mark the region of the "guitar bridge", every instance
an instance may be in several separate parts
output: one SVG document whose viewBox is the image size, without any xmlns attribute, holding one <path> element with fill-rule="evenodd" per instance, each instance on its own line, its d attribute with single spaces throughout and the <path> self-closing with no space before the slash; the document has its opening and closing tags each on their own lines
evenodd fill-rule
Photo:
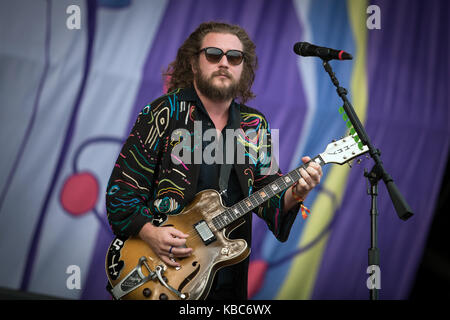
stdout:
<svg viewBox="0 0 450 320">
<path fill-rule="evenodd" d="M 111 293 L 116 301 L 134 290 L 148 281 L 157 279 L 158 277 L 157 273 L 151 270 L 147 263 L 147 259 L 143 256 L 139 260 L 137 266 L 132 270 L 115 286 L 111 289 Z M 142 266 L 146 266 L 145 267 L 149 273 L 146 277 L 142 271 Z"/>
<path fill-rule="evenodd" d="M 169 285 L 167 283 L 162 276 L 162 274 L 164 271 L 163 267 L 160 265 L 158 266 L 157 266 L 155 271 L 156 273 L 156 275 L 161 284 L 169 290 L 171 291 L 181 299 L 185 299 L 188 297 L 183 293 L 182 293 Z"/>
<path fill-rule="evenodd" d="M 195 224 L 194 223 L 194 228 L 197 232 L 201 238 L 205 245 L 207 245 L 215 241 L 216 239 L 213 233 L 206 222 L 203 220 L 202 220 Z"/>
</svg>

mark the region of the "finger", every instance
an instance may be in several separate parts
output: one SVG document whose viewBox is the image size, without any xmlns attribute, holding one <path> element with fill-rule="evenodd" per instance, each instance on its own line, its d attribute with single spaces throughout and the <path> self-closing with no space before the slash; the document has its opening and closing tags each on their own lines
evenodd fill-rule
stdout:
<svg viewBox="0 0 450 320">
<path fill-rule="evenodd" d="M 314 186 L 318 184 L 320 181 L 320 176 L 318 171 L 312 167 L 308 167 L 306 170 L 312 179 L 314 183 Z"/>
<path fill-rule="evenodd" d="M 172 250 L 172 254 L 177 257 L 187 257 L 191 255 L 193 250 L 192 248 L 173 248 Z"/>
<path fill-rule="evenodd" d="M 173 267 L 177 267 L 181 265 L 178 263 L 174 260 L 173 260 L 169 257 L 165 255 L 161 255 L 160 257 L 162 261 L 168 265 Z"/>
<path fill-rule="evenodd" d="M 305 156 L 303 157 L 302 158 L 302 162 L 306 163 L 312 160 L 311 159 L 309 156 Z"/>
<path fill-rule="evenodd" d="M 302 168 L 300 171 L 300 173 L 302 177 L 308 185 L 313 186 L 313 181 L 311 177 L 307 171 Z"/>
<path fill-rule="evenodd" d="M 166 244 L 166 245 L 176 247 L 181 247 L 186 246 L 186 239 L 183 239 L 171 237 L 167 239 Z"/>
<path fill-rule="evenodd" d="M 323 173 L 322 172 L 322 167 L 318 164 L 314 162 L 313 161 L 310 165 L 310 167 L 314 168 L 319 174 L 321 177 Z"/>
<path fill-rule="evenodd" d="M 187 248 L 185 245 L 179 246 L 174 245 L 170 244 L 171 245 L 165 246 L 162 250 L 164 255 L 168 255 L 168 256 L 172 255 L 176 255 L 177 252 L 180 252 L 179 248 L 180 249 L 189 249 L 191 248 Z"/>
<path fill-rule="evenodd" d="M 298 191 L 298 194 L 304 194 L 308 192 L 310 188 L 306 181 L 303 178 L 299 180 L 299 184 L 298 184 L 300 191 Z"/>
<path fill-rule="evenodd" d="M 182 253 L 192 251 L 192 248 L 189 248 L 184 245 L 180 246 L 169 245 L 164 248 L 163 251 L 165 255 L 173 254 L 175 255 L 178 253 Z"/>
<path fill-rule="evenodd" d="M 181 232 L 175 229 L 176 228 L 169 227 L 164 235 L 163 241 L 164 245 L 177 247 L 185 245 L 187 237 L 184 237 L 184 235 L 185 234 Z M 176 234 L 183 236 L 183 238 L 178 237 Z"/>
<path fill-rule="evenodd" d="M 163 250 L 163 254 L 166 255 L 174 254 L 173 253 L 174 246 L 172 245 L 166 245 Z"/>
<path fill-rule="evenodd" d="M 184 233 L 179 230 L 172 227 L 170 227 L 169 230 L 170 234 L 172 234 L 172 236 L 179 238 L 183 238 L 183 239 L 188 237 L 189 235 Z"/>
</svg>

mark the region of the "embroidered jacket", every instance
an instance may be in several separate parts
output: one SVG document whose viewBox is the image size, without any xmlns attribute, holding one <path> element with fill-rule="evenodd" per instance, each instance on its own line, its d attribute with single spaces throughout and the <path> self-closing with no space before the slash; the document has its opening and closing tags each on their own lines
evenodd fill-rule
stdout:
<svg viewBox="0 0 450 320">
<path fill-rule="evenodd" d="M 116 162 L 109 181 L 106 194 L 106 206 L 108 219 L 113 231 L 117 236 L 126 237 L 137 234 L 145 223 L 152 221 L 156 214 L 177 214 L 195 197 L 200 165 L 198 161 L 203 161 L 201 125 L 198 125 L 199 114 L 197 109 L 194 88 L 178 89 L 159 98 L 144 107 L 139 114 L 135 124 L 120 153 Z M 245 196 L 249 195 L 278 178 L 282 175 L 275 160 L 271 156 L 271 141 L 269 124 L 261 112 L 240 103 L 240 127 L 236 133 L 236 156 L 241 155 L 245 161 L 236 161 L 233 165 L 238 177 L 240 186 Z M 285 190 L 262 204 L 253 211 L 266 222 L 269 228 L 279 241 L 286 241 L 293 223 L 299 210 L 299 204 L 287 212 L 283 212 Z"/>
</svg>

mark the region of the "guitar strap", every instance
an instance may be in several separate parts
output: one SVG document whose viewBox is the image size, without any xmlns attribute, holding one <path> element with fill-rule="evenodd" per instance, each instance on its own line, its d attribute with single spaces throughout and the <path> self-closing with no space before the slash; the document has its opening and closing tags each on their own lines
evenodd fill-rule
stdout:
<svg viewBox="0 0 450 320">
<path fill-rule="evenodd" d="M 219 192 L 221 195 L 224 194 L 226 195 L 228 184 L 228 182 L 231 170 L 232 164 L 225 164 L 225 163 L 221 165 L 219 181 Z"/>
<path fill-rule="evenodd" d="M 224 160 L 220 167 L 219 186 L 219 192 L 221 195 L 226 193 L 228 187 L 228 183 L 233 163 L 229 163 L 227 162 L 226 151 L 226 143 L 224 143 L 224 139 L 222 139 L 223 150 L 222 154 L 223 158 L 222 159 Z M 233 141 L 233 146 L 234 150 L 233 154 L 236 150 L 236 145 L 235 141 Z"/>
<path fill-rule="evenodd" d="M 222 196 L 223 193 L 226 196 L 226 191 L 228 187 L 228 183 L 232 167 L 234 163 L 237 158 L 236 149 L 237 151 L 237 141 L 235 135 L 233 134 L 227 136 L 227 129 L 238 130 L 240 129 L 241 118 L 240 111 L 240 104 L 233 102 L 232 109 L 230 113 L 231 120 L 230 125 L 225 127 L 225 134 L 226 138 L 222 137 L 221 141 L 222 145 L 222 150 L 223 162 L 220 167 L 219 186 L 219 192 Z M 232 157 L 231 162 L 227 161 L 227 146 L 230 142 L 225 139 L 232 139 L 233 147 Z"/>
</svg>

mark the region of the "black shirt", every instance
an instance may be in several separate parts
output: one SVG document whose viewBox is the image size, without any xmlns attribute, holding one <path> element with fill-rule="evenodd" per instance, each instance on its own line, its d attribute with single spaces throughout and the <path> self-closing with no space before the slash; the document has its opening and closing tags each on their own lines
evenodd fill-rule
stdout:
<svg viewBox="0 0 450 320">
<path fill-rule="evenodd" d="M 247 279 L 248 275 L 249 257 L 243 261 L 237 264 L 220 269 L 215 275 L 213 284 L 207 299 L 212 300 L 237 299 L 243 300 L 247 298 Z M 200 172 L 197 185 L 196 193 L 206 189 L 212 189 L 220 191 L 219 184 L 219 180 L 221 168 L 224 164 L 217 163 L 207 164 L 203 161 L 200 168 Z M 225 205 L 229 207 L 236 203 L 244 198 L 244 193 L 240 186 L 236 172 L 232 165 L 229 177 L 226 192 L 222 194 L 222 200 Z M 218 143 L 226 146 L 227 138 L 226 129 L 231 129 L 235 130 L 240 128 L 240 116 L 239 105 L 232 100 L 229 110 L 228 122 L 222 131 L 221 139 L 218 141 L 215 140 L 202 142 L 202 154 L 209 143 Z M 252 227 L 251 212 L 244 215 L 245 223 L 240 226 L 231 232 L 230 238 L 235 239 L 245 239 L 250 247 L 251 243 L 251 225 Z M 202 133 L 209 129 L 215 129 L 213 122 L 209 116 L 201 101 L 196 94 L 195 102 L 197 105 L 197 109 L 201 111 L 198 115 L 198 119 L 202 122 Z M 227 149 L 224 146 L 223 162 L 225 162 Z M 214 152 L 211 152 L 211 156 L 215 156 Z"/>
</svg>

